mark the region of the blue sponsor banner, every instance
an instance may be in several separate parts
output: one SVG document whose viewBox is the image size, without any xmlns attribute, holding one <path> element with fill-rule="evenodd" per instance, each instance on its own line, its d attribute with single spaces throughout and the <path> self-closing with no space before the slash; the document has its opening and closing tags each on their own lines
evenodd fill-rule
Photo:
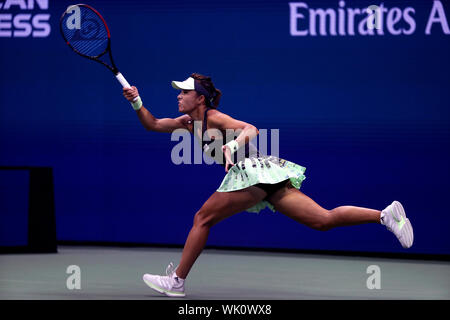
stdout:
<svg viewBox="0 0 450 320">
<path fill-rule="evenodd" d="M 117 66 L 130 83 L 138 88 L 145 106 L 157 118 L 178 118 L 177 93 L 170 85 L 171 80 L 184 80 L 193 72 L 209 75 L 223 94 L 219 110 L 268 132 L 268 141 L 276 129 L 280 157 L 307 167 L 301 190 L 324 208 L 331 209 L 343 205 L 353 205 L 382 210 L 394 200 L 401 201 L 414 227 L 416 244 L 405 252 L 394 236 L 383 227 L 375 224 L 338 228 L 325 232 L 316 231 L 267 209 L 258 214 L 240 213 L 213 227 L 207 244 L 220 246 L 450 254 L 450 214 L 446 201 L 450 188 L 450 112 L 450 29 L 450 3 L 446 1 L 174 1 L 98 1 L 88 2 L 103 15 L 111 31 L 112 51 Z M 169 244 L 183 244 L 192 224 L 195 213 L 219 186 L 225 173 L 222 166 L 194 162 L 196 144 L 192 141 L 191 163 L 175 164 L 172 151 L 181 141 L 172 140 L 170 134 L 145 131 L 128 102 L 123 98 L 121 86 L 107 68 L 72 53 L 59 34 L 59 18 L 72 2 L 46 0 L 0 1 L 0 166 L 52 166 L 54 175 L 56 220 L 58 240 L 103 241 Z"/>
</svg>

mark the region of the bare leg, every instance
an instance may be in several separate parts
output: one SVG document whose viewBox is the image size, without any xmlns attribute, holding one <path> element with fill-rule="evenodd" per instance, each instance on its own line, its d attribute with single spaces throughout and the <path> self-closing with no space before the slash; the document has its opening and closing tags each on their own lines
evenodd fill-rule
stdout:
<svg viewBox="0 0 450 320">
<path fill-rule="evenodd" d="M 217 223 L 226 218 L 249 208 L 261 201 L 267 195 L 263 190 L 256 187 L 250 187 L 243 190 L 231 192 L 215 192 L 205 203 L 195 216 L 193 226 L 190 231 L 184 247 L 180 263 L 176 272 L 177 276 L 183 279 L 186 278 L 192 266 L 202 251 L 207 241 L 210 228 Z"/>
<path fill-rule="evenodd" d="M 333 219 L 333 224 L 330 226 L 331 228 L 335 227 L 356 225 L 370 223 L 380 223 L 381 211 L 367 208 L 352 206 L 341 206 L 331 210 L 329 213 Z"/>
<path fill-rule="evenodd" d="M 342 206 L 329 210 L 323 208 L 307 196 L 297 189 L 290 187 L 285 187 L 277 192 L 268 199 L 274 206 L 276 210 L 297 221 L 307 226 L 317 230 L 325 231 L 335 227 L 356 225 L 370 223 L 380 223 L 380 219 L 381 211 L 366 208 L 351 206 Z"/>
</svg>

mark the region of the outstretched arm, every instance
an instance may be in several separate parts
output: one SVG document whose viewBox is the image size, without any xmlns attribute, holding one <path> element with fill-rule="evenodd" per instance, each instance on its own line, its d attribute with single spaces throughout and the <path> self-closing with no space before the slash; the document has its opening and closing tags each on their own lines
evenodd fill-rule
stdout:
<svg viewBox="0 0 450 320">
<path fill-rule="evenodd" d="M 147 109 L 142 105 L 136 112 L 141 123 L 147 130 L 159 132 L 163 132 L 170 133 L 177 129 L 183 128 L 184 129 L 188 129 L 187 122 L 190 118 L 188 115 L 184 115 L 177 118 L 166 118 L 158 119 L 153 116 L 148 109 Z M 124 88 L 123 93 L 124 97 L 131 103 L 133 103 L 133 99 L 139 95 L 138 91 L 136 87 L 132 86 L 131 88 Z"/>
</svg>

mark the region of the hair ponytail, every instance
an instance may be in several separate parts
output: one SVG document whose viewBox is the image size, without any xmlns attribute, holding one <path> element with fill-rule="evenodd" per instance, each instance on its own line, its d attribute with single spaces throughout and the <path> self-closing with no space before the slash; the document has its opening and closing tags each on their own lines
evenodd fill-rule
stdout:
<svg viewBox="0 0 450 320">
<path fill-rule="evenodd" d="M 215 108 L 217 109 L 219 105 L 220 100 L 222 95 L 222 92 L 218 89 L 215 88 L 214 96 L 213 98 L 211 107 Z"/>
<path fill-rule="evenodd" d="M 191 76 L 194 80 L 199 82 L 203 88 L 207 91 L 210 98 L 209 99 L 204 94 L 205 98 L 205 101 L 206 105 L 212 108 L 216 109 L 218 108 L 220 99 L 222 95 L 222 93 L 219 89 L 215 88 L 215 87 L 211 79 L 211 77 L 202 75 L 203 74 L 196 73 L 192 73 Z"/>
</svg>

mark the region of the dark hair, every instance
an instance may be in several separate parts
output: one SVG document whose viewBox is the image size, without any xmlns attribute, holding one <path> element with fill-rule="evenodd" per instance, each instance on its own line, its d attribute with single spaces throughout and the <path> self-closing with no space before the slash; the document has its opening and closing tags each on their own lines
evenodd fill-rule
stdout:
<svg viewBox="0 0 450 320">
<path fill-rule="evenodd" d="M 218 108 L 220 99 L 222 95 L 222 92 L 218 89 L 216 89 L 211 79 L 211 77 L 202 75 L 203 74 L 196 73 L 192 73 L 190 77 L 191 77 L 206 90 L 209 96 L 209 97 L 203 94 L 205 97 L 205 102 L 207 106 L 214 108 Z M 197 90 L 198 94 L 203 95 L 201 94 Z"/>
</svg>

